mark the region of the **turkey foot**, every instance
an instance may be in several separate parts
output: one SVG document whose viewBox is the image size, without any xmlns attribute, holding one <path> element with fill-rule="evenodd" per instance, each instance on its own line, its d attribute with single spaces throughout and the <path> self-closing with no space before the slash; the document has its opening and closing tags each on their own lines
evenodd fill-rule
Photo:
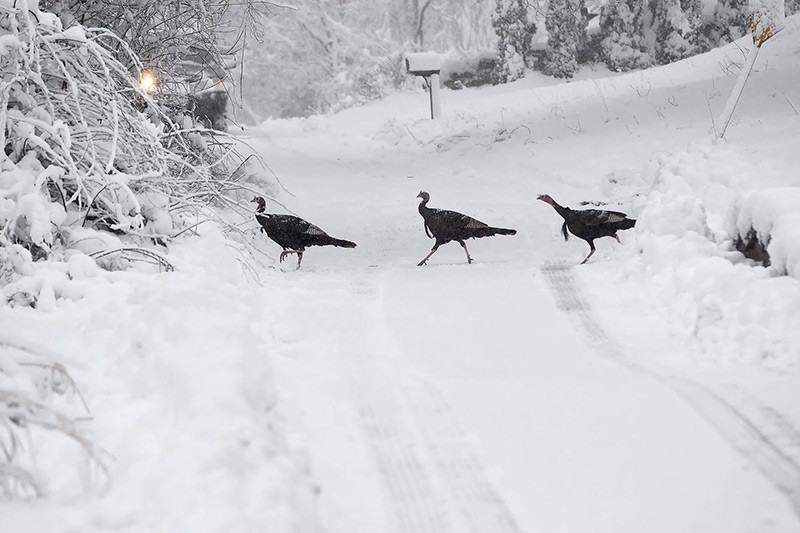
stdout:
<svg viewBox="0 0 800 533">
<path fill-rule="evenodd" d="M 431 251 L 417 266 L 421 266 L 426 265 L 427 261 L 438 249 L 438 245 L 437 245 L 433 247 Z"/>
<path fill-rule="evenodd" d="M 280 254 L 279 258 L 279 262 L 283 262 L 289 254 L 297 254 L 298 256 L 298 266 L 299 266 L 302 259 L 302 254 L 304 253 L 296 250 L 285 250 Z"/>
</svg>

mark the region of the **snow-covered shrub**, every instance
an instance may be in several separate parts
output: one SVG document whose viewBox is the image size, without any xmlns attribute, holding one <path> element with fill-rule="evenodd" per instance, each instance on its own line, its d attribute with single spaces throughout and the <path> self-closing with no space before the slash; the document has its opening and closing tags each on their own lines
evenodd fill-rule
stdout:
<svg viewBox="0 0 800 533">
<path fill-rule="evenodd" d="M 102 454 L 81 429 L 79 419 L 90 413 L 76 385 L 64 367 L 51 355 L 32 349 L 24 343 L 18 343 L 3 339 L 0 343 L 0 452 L 0 499 L 31 498 L 47 495 L 47 481 L 44 473 L 39 471 L 36 464 L 36 450 L 31 444 L 42 433 L 55 432 L 72 442 L 76 452 L 83 454 L 88 458 L 93 469 L 105 470 Z M 6 260 L 9 249 L 0 248 L 0 265 Z M 71 397 L 79 399 L 80 406 L 76 408 L 68 401 Z M 15 253 L 25 253 L 18 249 Z"/>
<path fill-rule="evenodd" d="M 769 258 L 770 266 L 777 272 L 800 279 L 800 214 L 797 210 L 797 206 L 800 201 L 800 187 L 785 187 L 749 192 L 737 198 L 728 221 L 730 234 L 744 237 L 751 231 L 755 232 L 755 237 L 764 246 Z"/>
<path fill-rule="evenodd" d="M 694 47 L 690 40 L 693 29 L 689 20 L 690 12 L 684 11 L 681 0 L 655 0 L 653 4 L 653 14 L 654 18 L 653 27 L 655 34 L 655 59 L 660 64 L 667 64 L 694 55 Z"/>
<path fill-rule="evenodd" d="M 442 64 L 441 77 L 443 85 L 451 89 L 457 90 L 467 87 L 476 87 L 491 84 L 493 72 L 496 67 L 496 58 L 494 52 L 477 52 L 479 53 L 452 55 L 448 56 Z"/>
<path fill-rule="evenodd" d="M 745 35 L 749 30 L 749 20 L 748 22 L 749 11 L 748 0 L 719 0 L 716 4 L 707 31 L 708 37 L 713 44 L 719 45 L 734 41 Z"/>
<path fill-rule="evenodd" d="M 600 57 L 611 70 L 623 71 L 646 68 L 652 65 L 654 61 L 650 44 L 653 39 L 649 34 L 652 30 L 649 24 L 652 15 L 649 10 L 646 2 L 639 0 L 610 0 L 608 4 L 604 5 L 600 13 L 600 31 L 598 35 L 600 42 Z"/>
<path fill-rule="evenodd" d="M 172 233 L 174 212 L 218 198 L 228 176 L 234 153 L 232 145 L 197 128 L 187 116 L 182 124 L 175 124 L 148 95 L 139 89 L 137 81 L 109 48 L 125 48 L 125 44 L 108 31 L 74 26 L 64 31 L 58 18 L 37 9 L 34 2 L 20 1 L 0 13 L 0 29 L 4 51 L 0 59 L 0 142 L 4 150 L 0 158 L 0 220 L 3 242 L 19 242 L 37 257 L 46 256 L 59 239 L 62 228 L 88 225 L 117 233 L 165 239 Z M 159 198 L 158 205 L 143 206 L 147 198 Z"/>
<path fill-rule="evenodd" d="M 543 70 L 547 74 L 561 78 L 571 78 L 578 66 L 578 59 L 579 51 L 585 48 L 587 39 L 586 27 L 588 23 L 585 7 L 583 0 L 550 0 L 547 9 L 545 23 L 548 34 L 548 48 Z"/>
<path fill-rule="evenodd" d="M 122 39 L 138 60 L 158 74 L 160 86 L 172 93 L 186 97 L 208 88 L 223 79 L 242 62 L 234 61 L 234 56 L 241 51 L 243 41 L 258 33 L 257 25 L 266 13 L 268 4 L 260 0 L 211 0 L 197 1 L 175 0 L 83 0 L 79 2 L 60 0 L 40 0 L 41 7 L 58 15 L 66 28 L 75 25 L 106 28 Z M 136 64 L 124 50 L 118 49 L 121 53 L 116 56 L 127 68 L 135 68 Z"/>
<path fill-rule="evenodd" d="M 494 78 L 494 83 L 508 83 L 524 76 L 524 68 L 533 66 L 534 57 L 532 53 L 533 38 L 536 31 L 536 27 L 529 12 L 529 3 L 525 0 L 498 0 L 492 20 L 492 24 L 498 39 L 497 49 L 498 57 Z"/>
</svg>

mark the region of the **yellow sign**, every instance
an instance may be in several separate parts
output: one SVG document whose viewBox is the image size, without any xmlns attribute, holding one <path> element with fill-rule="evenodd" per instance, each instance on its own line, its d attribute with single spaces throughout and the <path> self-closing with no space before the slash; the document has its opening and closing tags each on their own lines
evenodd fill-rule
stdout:
<svg viewBox="0 0 800 533">
<path fill-rule="evenodd" d="M 750 18 L 751 30 L 754 44 L 759 47 L 776 33 L 772 31 L 771 26 L 764 27 L 760 27 L 760 20 L 756 18 L 755 14 L 750 13 Z"/>
</svg>

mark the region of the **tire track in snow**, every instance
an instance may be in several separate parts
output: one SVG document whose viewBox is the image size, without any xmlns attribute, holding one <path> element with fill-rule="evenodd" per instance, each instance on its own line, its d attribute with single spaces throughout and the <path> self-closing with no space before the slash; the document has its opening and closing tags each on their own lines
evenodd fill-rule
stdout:
<svg viewBox="0 0 800 533">
<path fill-rule="evenodd" d="M 648 376 L 664 383 L 680 396 L 722 434 L 731 445 L 756 466 L 763 475 L 781 492 L 787 497 L 796 515 L 800 518 L 800 432 L 785 418 L 775 410 L 762 404 L 733 385 L 725 385 L 715 388 L 683 375 L 630 359 L 611 341 L 594 317 L 575 280 L 572 268 L 563 263 L 547 262 L 540 268 L 548 281 L 558 308 L 566 313 L 601 355 L 634 371 Z"/>
<path fill-rule="evenodd" d="M 353 352 L 353 384 L 358 404 L 358 414 L 362 428 L 375 457 L 395 517 L 398 530 L 403 533 L 444 533 L 451 530 L 443 499 L 434 485 L 424 457 L 404 417 L 405 411 L 388 377 L 383 375 L 367 348 Z M 368 302 L 377 299 L 374 277 L 356 276 L 353 294 L 360 300 L 366 299 L 364 318 L 366 323 L 372 309 Z"/>
<path fill-rule="evenodd" d="M 420 383 L 411 391 L 412 404 L 424 438 L 440 472 L 462 516 L 473 533 L 522 533 L 516 520 L 505 502 L 489 481 L 479 460 L 472 450 L 466 436 L 459 426 L 450 408 L 441 392 L 429 383 Z"/>
<path fill-rule="evenodd" d="M 509 508 L 489 481 L 479 461 L 441 392 L 432 384 L 408 377 L 402 370 L 388 375 L 388 369 L 377 364 L 364 350 L 355 360 L 355 388 L 360 402 L 359 413 L 364 431 L 374 452 L 397 518 L 398 525 L 402 532 L 522 533 Z M 377 272 L 369 276 L 357 276 L 354 294 L 373 303 L 366 303 L 366 312 L 372 319 L 381 311 L 373 306 L 379 298 Z M 379 336 L 389 332 L 378 331 Z"/>
</svg>

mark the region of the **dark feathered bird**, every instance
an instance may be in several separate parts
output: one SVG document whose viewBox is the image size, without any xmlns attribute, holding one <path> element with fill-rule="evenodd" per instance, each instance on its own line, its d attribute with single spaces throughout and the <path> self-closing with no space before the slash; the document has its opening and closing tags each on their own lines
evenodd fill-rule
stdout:
<svg viewBox="0 0 800 533">
<path fill-rule="evenodd" d="M 297 254 L 298 259 L 297 268 L 299 268 L 306 248 L 312 246 L 332 246 L 348 248 L 355 248 L 356 244 L 350 241 L 333 238 L 318 227 L 296 216 L 284 214 L 270 214 L 265 212 L 266 203 L 263 197 L 257 196 L 251 201 L 259 203 L 254 216 L 261 226 L 261 231 L 266 233 L 269 238 L 281 246 L 283 250 L 279 258 L 280 263 L 284 260 L 288 254 Z"/>
<path fill-rule="evenodd" d="M 471 238 L 477 238 L 498 235 L 516 235 L 516 230 L 492 227 L 484 223 L 466 215 L 453 211 L 431 208 L 427 206 L 430 196 L 427 192 L 419 192 L 418 198 L 422 198 L 418 209 L 424 220 L 425 231 L 429 238 L 436 238 L 435 243 L 431 251 L 417 266 L 422 266 L 437 250 L 441 245 L 453 241 L 458 242 L 464 249 L 469 263 L 473 262 L 464 240 Z"/>
<path fill-rule="evenodd" d="M 620 212 L 594 209 L 580 210 L 574 210 L 560 205 L 552 199 L 549 195 L 545 194 L 536 198 L 551 205 L 564 220 L 561 231 L 566 241 L 570 233 L 586 241 L 590 247 L 590 253 L 580 264 L 584 264 L 595 253 L 594 239 L 609 236 L 620 242 L 617 231 L 633 228 L 637 220 L 628 218 L 626 214 Z"/>
</svg>

